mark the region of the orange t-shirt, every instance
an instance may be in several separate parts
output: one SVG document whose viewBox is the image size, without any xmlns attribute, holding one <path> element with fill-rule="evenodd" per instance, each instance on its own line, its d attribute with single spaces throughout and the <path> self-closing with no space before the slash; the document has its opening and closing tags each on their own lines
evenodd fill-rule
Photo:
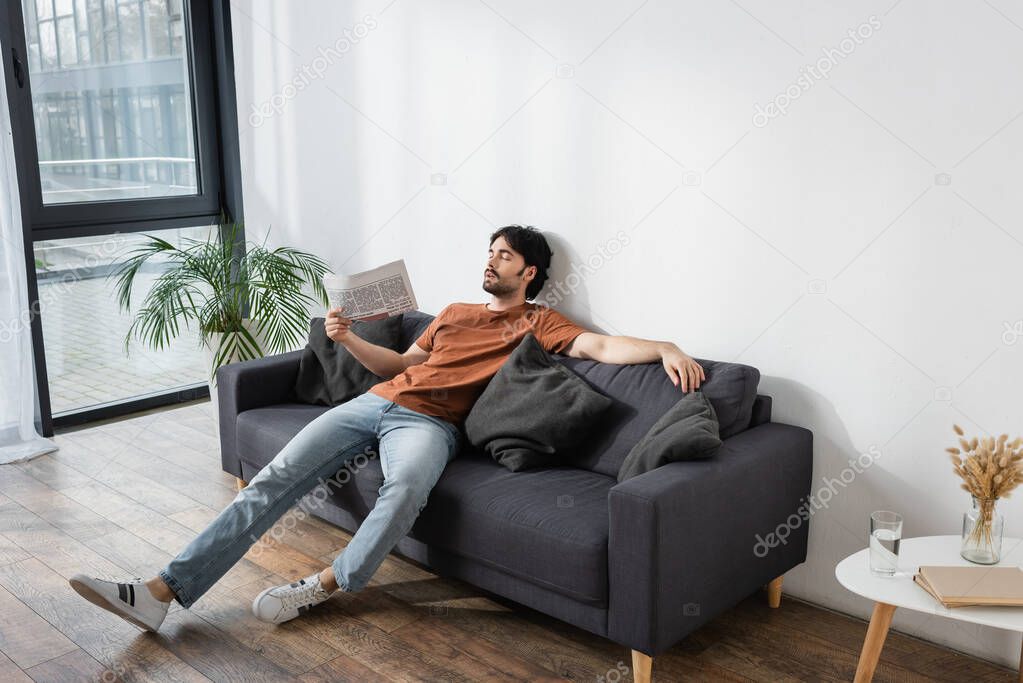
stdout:
<svg viewBox="0 0 1023 683">
<path fill-rule="evenodd" d="M 504 311 L 491 311 L 486 304 L 452 303 L 439 312 L 415 343 L 430 354 L 425 362 L 412 366 L 389 380 L 375 385 L 368 391 L 412 410 L 440 418 L 460 426 L 489 381 L 526 334 L 531 331 L 543 348 L 550 352 L 562 352 L 579 334 L 588 331 L 548 307 L 527 302 Z"/>
</svg>

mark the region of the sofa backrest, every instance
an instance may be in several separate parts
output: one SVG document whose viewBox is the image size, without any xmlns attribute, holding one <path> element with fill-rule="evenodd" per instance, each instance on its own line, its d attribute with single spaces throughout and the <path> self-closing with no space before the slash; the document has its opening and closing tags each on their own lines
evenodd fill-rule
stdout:
<svg viewBox="0 0 1023 683">
<path fill-rule="evenodd" d="M 404 314 L 401 330 L 401 340 L 399 348 L 403 351 L 409 348 L 419 337 L 435 316 L 419 311 L 412 311 Z"/>
<path fill-rule="evenodd" d="M 556 360 L 582 377 L 598 390 L 614 399 L 614 404 L 607 415 L 580 437 L 577 450 L 571 457 L 571 463 L 575 466 L 615 477 L 628 452 L 647 432 L 654 423 L 683 396 L 681 390 L 674 387 L 660 362 L 636 365 L 614 365 L 553 354 Z M 727 438 L 750 427 L 760 374 L 757 369 L 748 365 L 699 359 L 707 378 L 700 388 L 711 402 L 719 419 L 721 439 Z M 420 311 L 404 313 L 401 348 L 406 349 L 420 336 L 434 316 Z"/>
<path fill-rule="evenodd" d="M 682 398 L 683 392 L 673 385 L 660 362 L 632 365 L 616 365 L 555 355 L 557 360 L 583 378 L 598 390 L 615 400 L 608 413 L 581 438 L 576 453 L 571 457 L 572 465 L 616 477 L 623 461 L 630 450 L 649 430 L 658 419 Z M 740 364 L 697 359 L 705 371 L 706 379 L 700 389 L 713 405 L 718 418 L 721 439 L 727 438 L 747 429 L 750 425 L 760 374 L 756 368 Z"/>
</svg>

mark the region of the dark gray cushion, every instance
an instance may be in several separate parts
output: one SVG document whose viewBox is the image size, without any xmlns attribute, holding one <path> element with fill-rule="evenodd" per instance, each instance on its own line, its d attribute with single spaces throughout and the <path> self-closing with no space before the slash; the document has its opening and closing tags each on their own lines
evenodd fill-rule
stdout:
<svg viewBox="0 0 1023 683">
<path fill-rule="evenodd" d="M 630 365 L 604 364 L 595 361 L 556 356 L 557 361 L 573 370 L 601 392 L 614 400 L 614 404 L 588 432 L 580 437 L 580 441 L 571 458 L 571 462 L 586 469 L 615 477 L 628 453 L 650 429 L 683 395 L 680 389 L 672 384 L 661 363 Z M 706 380 L 699 389 L 711 401 L 719 421 L 719 438 L 726 439 L 748 428 L 760 375 L 757 369 L 746 365 L 697 359 L 705 370 Z"/>
<path fill-rule="evenodd" d="M 512 473 L 478 451 L 467 451 L 449 463 L 435 487 L 412 532 L 414 538 L 479 562 L 548 589 L 590 604 L 607 604 L 608 497 L 614 478 L 570 467 L 555 467 Z"/>
<path fill-rule="evenodd" d="M 326 335 L 323 318 L 313 318 L 310 325 L 308 342 L 303 352 L 295 385 L 295 394 L 299 401 L 311 404 L 335 406 L 365 392 L 374 385 L 386 379 L 371 372 L 342 345 L 333 341 Z M 350 332 L 371 343 L 400 352 L 405 350 L 400 347 L 403 316 L 399 315 L 376 321 L 354 321 Z"/>
<path fill-rule="evenodd" d="M 435 316 L 430 314 L 419 311 L 411 311 L 403 314 L 400 347 L 400 351 L 403 352 L 409 348 L 420 336 Z"/>
<path fill-rule="evenodd" d="M 717 452 L 721 444 L 717 418 L 709 399 L 700 391 L 694 391 L 687 394 L 657 421 L 650 430 L 628 454 L 618 474 L 619 482 L 654 469 L 669 462 L 710 458 Z"/>
<path fill-rule="evenodd" d="M 475 403 L 465 422 L 465 431 L 470 443 L 486 452 L 510 470 L 516 471 L 560 463 L 563 455 L 576 442 L 578 433 L 587 429 L 611 404 L 611 400 L 598 392 L 570 370 L 552 359 L 531 333 L 527 333 L 495 375 Z"/>
</svg>

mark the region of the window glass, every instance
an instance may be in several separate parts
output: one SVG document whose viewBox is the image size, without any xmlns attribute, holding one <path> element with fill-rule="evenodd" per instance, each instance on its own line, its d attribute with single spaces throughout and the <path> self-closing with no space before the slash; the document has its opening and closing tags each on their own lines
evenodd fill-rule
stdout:
<svg viewBox="0 0 1023 683">
<path fill-rule="evenodd" d="M 43 204 L 54 204 L 195 195 L 198 191 L 191 85 L 188 78 L 188 56 L 182 36 L 185 19 L 181 2 L 172 0 L 22 0 L 24 13 Z"/>
<path fill-rule="evenodd" d="M 205 353 L 200 347 L 195 324 L 190 331 L 181 326 L 180 335 L 168 347 L 158 351 L 150 350 L 133 339 L 125 353 L 124 341 L 134 315 L 157 277 L 167 269 L 155 256 L 136 277 L 131 313 L 122 312 L 118 306 L 115 277 L 108 277 L 135 246 L 148 241 L 145 235 L 138 233 L 118 234 L 40 241 L 33 244 L 52 412 L 57 414 L 140 397 L 203 383 L 208 380 Z M 185 238 L 206 241 L 213 227 L 202 227 L 156 231 L 152 233 L 176 246 L 186 246 Z"/>
</svg>

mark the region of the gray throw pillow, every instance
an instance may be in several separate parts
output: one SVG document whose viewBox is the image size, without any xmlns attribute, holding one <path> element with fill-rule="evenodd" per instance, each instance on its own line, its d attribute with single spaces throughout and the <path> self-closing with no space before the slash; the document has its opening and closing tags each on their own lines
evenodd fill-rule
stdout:
<svg viewBox="0 0 1023 683">
<path fill-rule="evenodd" d="M 573 372 L 551 358 L 531 333 L 527 333 L 489 383 L 466 418 L 465 431 L 470 442 L 513 472 L 535 467 L 561 464 L 561 455 L 580 440 L 580 434 L 612 404 L 612 400 L 591 387 L 588 383 Z"/>
<path fill-rule="evenodd" d="M 342 345 L 335 342 L 325 335 L 324 318 L 312 318 L 308 341 L 300 360 L 300 365 L 294 388 L 297 399 L 304 403 L 334 406 L 349 400 L 365 392 L 374 385 L 386 379 L 371 372 Z M 399 352 L 403 316 L 399 314 L 385 319 L 370 321 L 354 321 L 350 332 L 367 341 Z"/>
<path fill-rule="evenodd" d="M 719 424 L 711 401 L 700 391 L 693 391 L 687 394 L 663 415 L 630 451 L 623 462 L 618 474 L 619 482 L 654 469 L 669 462 L 710 458 L 715 455 L 722 442 L 719 436 Z"/>
</svg>

